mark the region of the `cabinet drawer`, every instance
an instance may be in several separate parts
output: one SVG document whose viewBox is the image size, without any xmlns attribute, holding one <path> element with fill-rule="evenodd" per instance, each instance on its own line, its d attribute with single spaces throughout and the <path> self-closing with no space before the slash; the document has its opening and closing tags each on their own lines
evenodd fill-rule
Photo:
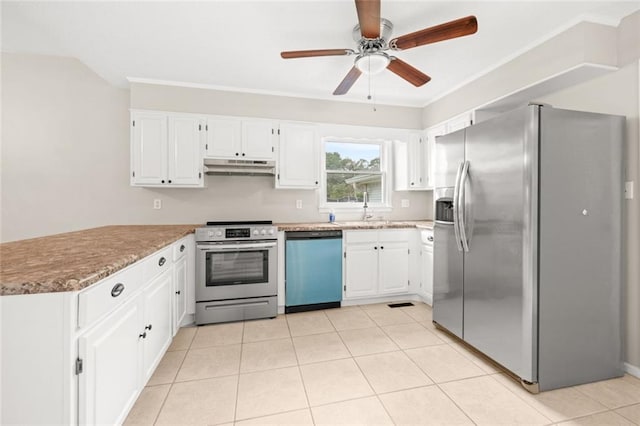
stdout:
<svg viewBox="0 0 640 426">
<path fill-rule="evenodd" d="M 173 262 L 172 245 L 151 255 L 143 261 L 143 274 L 142 278 L 145 283 L 154 278 L 161 273 L 170 268 Z"/>
<path fill-rule="evenodd" d="M 378 235 L 379 241 L 390 242 L 398 241 L 403 242 L 408 242 L 410 239 L 410 229 L 397 229 L 395 230 L 380 230 Z"/>
<path fill-rule="evenodd" d="M 378 230 L 350 230 L 344 232 L 346 243 L 369 243 L 369 242 L 373 243 L 377 242 L 378 234 Z"/>
<path fill-rule="evenodd" d="M 180 240 L 173 245 L 173 260 L 174 262 L 180 259 L 185 256 L 187 252 L 188 242 L 187 238 L 183 238 L 185 239 Z"/>
<path fill-rule="evenodd" d="M 143 286 L 142 273 L 142 268 L 138 265 L 134 265 L 109 277 L 83 291 L 78 294 L 78 327 L 81 328 L 90 325 L 104 315 L 110 312 L 123 303 L 128 300 Z"/>
</svg>

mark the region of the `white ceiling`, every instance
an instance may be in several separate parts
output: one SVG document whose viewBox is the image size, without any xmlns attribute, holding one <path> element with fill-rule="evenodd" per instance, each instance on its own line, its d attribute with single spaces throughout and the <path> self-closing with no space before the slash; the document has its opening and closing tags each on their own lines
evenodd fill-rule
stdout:
<svg viewBox="0 0 640 426">
<path fill-rule="evenodd" d="M 194 84 L 229 90 L 365 102 L 369 87 L 369 80 L 363 74 L 347 95 L 336 97 L 330 95 L 354 63 L 353 56 L 312 58 L 284 60 L 279 57 L 279 51 L 327 48 L 356 48 L 351 33 L 357 19 L 354 1 L 237 1 L 177 2 L 92 2 L 84 1 L 62 2 L 2 2 L 2 51 L 22 52 L 76 57 L 112 84 L 127 88 L 128 78 Z M 371 89 L 377 103 L 422 106 L 583 19 L 616 26 L 621 18 L 640 8 L 639 1 L 500 1 L 404 1 L 382 0 L 382 15 L 394 24 L 394 37 L 469 15 L 477 16 L 479 29 L 475 35 L 424 46 L 397 53 L 399 57 L 432 77 L 432 81 L 417 89 L 388 70 L 371 79 Z"/>
</svg>

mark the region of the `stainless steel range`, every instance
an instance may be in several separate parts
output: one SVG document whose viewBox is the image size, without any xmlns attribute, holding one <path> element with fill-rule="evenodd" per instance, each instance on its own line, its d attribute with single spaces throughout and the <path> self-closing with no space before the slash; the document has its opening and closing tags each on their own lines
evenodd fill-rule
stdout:
<svg viewBox="0 0 640 426">
<path fill-rule="evenodd" d="M 254 222 L 207 222 L 206 227 L 196 229 L 196 281 L 195 285 L 196 307 L 196 324 L 203 324 L 273 317 L 277 317 L 277 228 L 273 226 L 271 221 L 258 221 Z"/>
</svg>

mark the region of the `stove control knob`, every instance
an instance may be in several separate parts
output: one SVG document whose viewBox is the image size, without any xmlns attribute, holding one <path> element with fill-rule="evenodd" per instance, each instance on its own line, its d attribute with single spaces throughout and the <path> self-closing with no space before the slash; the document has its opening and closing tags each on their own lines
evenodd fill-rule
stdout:
<svg viewBox="0 0 640 426">
<path fill-rule="evenodd" d="M 221 230 L 217 230 L 215 235 L 217 236 L 215 237 L 221 237 L 223 235 Z"/>
<path fill-rule="evenodd" d="M 270 235 L 273 235 L 274 234 L 274 230 L 272 229 L 270 229 L 269 232 Z"/>
<path fill-rule="evenodd" d="M 208 233 L 208 237 L 214 237 L 214 233 L 213 231 L 209 231 Z"/>
<path fill-rule="evenodd" d="M 256 229 L 253 231 L 253 235 L 257 235 L 255 236 L 259 235 L 259 231 L 260 230 Z"/>
<path fill-rule="evenodd" d="M 266 235 L 266 230 L 264 229 L 262 229 L 261 232 L 262 235 Z"/>
</svg>

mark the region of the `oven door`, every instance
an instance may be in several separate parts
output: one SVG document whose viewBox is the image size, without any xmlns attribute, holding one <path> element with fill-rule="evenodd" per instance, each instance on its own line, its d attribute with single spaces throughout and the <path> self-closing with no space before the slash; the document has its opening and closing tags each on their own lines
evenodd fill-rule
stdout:
<svg viewBox="0 0 640 426">
<path fill-rule="evenodd" d="M 277 242 L 272 240 L 267 241 L 206 243 L 197 243 L 195 296 L 197 302 L 206 301 L 245 298 L 253 297 L 272 296 L 277 294 Z"/>
</svg>

